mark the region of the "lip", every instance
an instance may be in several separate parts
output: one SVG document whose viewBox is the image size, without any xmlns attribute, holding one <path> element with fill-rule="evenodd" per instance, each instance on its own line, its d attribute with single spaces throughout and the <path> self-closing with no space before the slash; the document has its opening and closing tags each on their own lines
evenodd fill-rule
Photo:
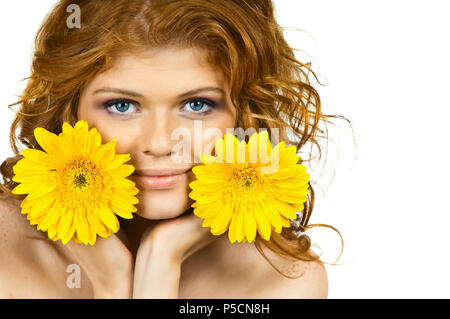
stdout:
<svg viewBox="0 0 450 319">
<path fill-rule="evenodd" d="M 132 175 L 140 185 L 147 189 L 169 189 L 173 187 L 177 184 L 187 179 L 187 176 L 191 169 L 146 169 L 140 170 L 136 169 Z"/>
</svg>

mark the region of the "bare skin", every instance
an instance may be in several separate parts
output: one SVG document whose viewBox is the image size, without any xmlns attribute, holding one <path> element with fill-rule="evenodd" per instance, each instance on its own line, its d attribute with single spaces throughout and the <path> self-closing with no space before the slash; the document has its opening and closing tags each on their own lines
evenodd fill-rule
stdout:
<svg viewBox="0 0 450 319">
<path fill-rule="evenodd" d="M 308 263 L 302 278 L 289 279 L 276 272 L 261 255 L 252 244 L 230 244 L 226 235 L 214 236 L 209 233 L 209 229 L 200 227 L 202 220 L 192 214 L 186 214 L 192 202 L 188 197 L 188 184 L 194 177 L 191 172 L 188 179 L 169 189 L 146 189 L 139 185 L 137 212 L 132 220 L 121 220 L 120 232 L 105 239 L 100 237 L 94 246 L 79 245 L 71 241 L 66 245 L 48 240 L 46 233 L 36 230 L 20 212 L 20 202 L 1 195 L 0 200 L 0 297 L 7 298 L 327 298 L 328 282 L 325 268 L 318 263 Z M 201 51 L 193 49 L 152 51 L 152 55 L 126 56 L 120 59 L 112 69 L 98 76 L 86 86 L 80 100 L 78 118 L 88 121 L 89 128 L 96 127 L 102 135 L 102 144 L 117 136 L 117 153 L 131 153 L 131 163 L 137 168 L 191 168 L 195 162 L 174 163 L 171 156 L 175 141 L 171 139 L 171 132 L 180 127 L 191 133 L 191 159 L 198 157 L 215 138 L 194 135 L 194 121 L 201 120 L 204 129 L 215 128 L 223 135 L 226 128 L 233 128 L 237 115 L 229 97 L 229 90 L 220 72 L 206 64 Z M 70 274 L 65 270 L 69 264 L 81 265 L 81 288 L 69 288 L 65 282 Z M 114 115 L 106 111 L 104 103 L 113 99 L 128 100 L 126 115 L 118 114 L 118 108 L 112 107 Z M 180 100 L 177 96 L 185 92 L 200 87 L 216 87 L 225 91 L 224 95 L 214 91 L 204 91 Z M 199 112 L 191 107 L 198 97 L 216 101 L 217 107 L 204 108 Z M 118 88 L 122 90 L 133 91 L 133 95 L 115 92 L 104 88 Z M 202 147 L 195 150 L 193 146 L 196 142 Z"/>
<path fill-rule="evenodd" d="M 288 279 L 278 274 L 256 250 L 252 245 L 230 245 L 225 236 L 198 251 L 182 263 L 178 298 L 328 298 L 328 282 L 325 268 L 317 263 L 311 263 L 300 279 Z M 0 247 L 1 256 L 0 269 L 0 298 L 124 298 L 123 292 L 95 296 L 92 283 L 86 271 L 81 270 L 81 288 L 68 288 L 66 281 L 70 274 L 66 270 L 68 265 L 79 262 L 61 243 L 46 240 L 46 234 L 36 230 L 34 226 L 30 225 L 25 215 L 20 214 L 19 201 L 13 200 L 2 194 L 0 198 L 0 232 L 1 236 Z M 124 286 L 123 291 L 132 289 Z M 246 285 L 241 284 L 245 279 Z M 115 276 L 119 277 L 116 271 Z"/>
</svg>

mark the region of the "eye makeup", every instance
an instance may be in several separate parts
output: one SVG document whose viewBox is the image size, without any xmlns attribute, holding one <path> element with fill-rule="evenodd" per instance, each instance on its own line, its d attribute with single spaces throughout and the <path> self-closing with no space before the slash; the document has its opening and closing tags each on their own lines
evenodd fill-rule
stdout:
<svg viewBox="0 0 450 319">
<path fill-rule="evenodd" d="M 218 103 L 210 99 L 201 97 L 192 97 L 181 102 L 180 104 L 182 105 L 180 110 L 184 113 L 190 116 L 194 116 L 199 117 L 208 115 L 219 107 Z M 133 114 L 140 113 L 139 108 L 139 103 L 133 100 L 126 98 L 116 98 L 112 99 L 109 99 L 105 101 L 100 103 L 100 104 L 106 112 L 115 116 L 132 116 Z M 134 107 L 137 110 L 134 112 L 130 112 L 126 113 L 129 109 Z M 198 103 L 200 101 L 200 107 L 199 107 Z M 202 111 L 202 109 L 206 109 Z"/>
<path fill-rule="evenodd" d="M 198 97 L 193 97 L 182 102 L 184 108 L 188 103 L 191 110 L 185 111 L 188 113 L 194 114 L 196 116 L 204 116 L 211 113 L 212 112 L 216 109 L 218 108 L 218 104 L 210 99 Z M 197 112 L 198 110 L 197 106 L 192 106 L 194 105 L 190 104 L 192 102 L 199 102 L 203 104 L 201 105 L 207 105 L 208 107 L 205 111 Z"/>
<path fill-rule="evenodd" d="M 137 109 L 136 105 L 140 104 L 132 100 L 124 98 L 114 98 L 116 99 L 111 99 L 106 101 L 102 103 L 103 108 L 109 113 L 115 115 L 121 116 L 125 116 L 132 115 L 129 113 L 124 113 L 131 107 L 129 106 L 133 106 Z M 124 112 L 119 111 L 120 107 L 123 111 L 123 108 L 125 108 Z M 117 112 L 110 110 L 114 108 Z"/>
</svg>

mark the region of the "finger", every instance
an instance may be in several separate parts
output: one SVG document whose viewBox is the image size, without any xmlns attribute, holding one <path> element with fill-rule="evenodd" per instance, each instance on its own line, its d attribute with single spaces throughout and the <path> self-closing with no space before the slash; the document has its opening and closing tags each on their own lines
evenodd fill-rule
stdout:
<svg viewBox="0 0 450 319">
<path fill-rule="evenodd" d="M 197 251 L 210 244 L 215 241 L 219 237 L 212 234 L 209 227 L 202 227 L 203 220 L 192 213 L 184 217 L 186 225 L 185 231 L 190 235 L 184 236 L 183 246 L 185 247 L 184 252 L 182 259 L 183 261 Z"/>
<path fill-rule="evenodd" d="M 202 227 L 202 220 L 191 212 L 169 220 L 162 221 L 144 237 L 139 249 L 146 256 L 148 251 L 151 249 L 159 251 L 159 254 L 168 254 L 172 256 L 177 260 L 183 260 L 199 249 L 215 240 L 215 236 L 211 234 L 209 228 Z"/>
</svg>

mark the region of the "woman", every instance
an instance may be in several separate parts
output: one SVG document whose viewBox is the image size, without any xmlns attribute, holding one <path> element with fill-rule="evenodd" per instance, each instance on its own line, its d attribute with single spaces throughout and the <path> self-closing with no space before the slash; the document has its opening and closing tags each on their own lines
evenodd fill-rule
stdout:
<svg viewBox="0 0 450 319">
<path fill-rule="evenodd" d="M 64 121 L 74 124 L 82 119 L 101 133 L 104 143 L 117 137 L 117 153 L 131 154 L 131 163 L 137 169 L 131 177 L 139 189 L 137 211 L 132 220 L 120 219 L 120 231 L 107 238 L 99 238 L 94 246 L 49 241 L 47 235 L 30 224 L 20 210 L 21 197 L 10 193 L 14 187 L 12 167 L 22 157 L 14 140 L 13 147 L 16 156 L 3 162 L 1 169 L 4 181 L 0 203 L 0 295 L 6 298 L 326 298 L 328 291 L 327 275 L 323 264 L 311 250 L 307 236 L 296 237 L 295 231 L 307 229 L 313 203 L 313 189 L 295 227 L 284 228 L 282 234 L 274 234 L 268 243 L 258 238 L 270 250 L 264 253 L 261 244 L 255 249 L 250 243 L 230 244 L 226 236 L 212 236 L 207 228 L 200 227 L 202 220 L 192 214 L 188 183 L 195 178 L 191 170 L 204 148 L 214 138 L 195 133 L 195 125 L 201 123 L 202 129 L 217 128 L 224 134 L 227 128 L 280 128 L 280 137 L 300 148 L 308 142 L 317 143 L 318 123 L 328 118 L 321 113 L 319 97 L 302 68 L 310 68 L 297 61 L 274 18 L 271 0 L 226 0 L 154 1 L 134 0 L 83 1 L 61 0 L 46 18 L 36 37 L 31 75 L 19 102 L 21 108 L 11 128 L 12 135 L 20 127 L 17 139 L 30 148 L 40 148 L 33 136 L 34 128 L 41 127 L 58 134 Z M 173 161 L 177 141 L 171 136 L 177 128 L 189 131 L 191 161 L 181 163 Z M 288 274 L 302 269 L 302 276 L 292 277 L 274 270 L 272 260 L 285 262 L 289 256 L 297 258 L 289 263 Z M 69 283 L 72 270 L 79 266 L 80 282 L 75 287 Z M 80 27 L 69 23 L 79 8 Z M 159 175 L 173 175 L 164 181 Z"/>
</svg>

